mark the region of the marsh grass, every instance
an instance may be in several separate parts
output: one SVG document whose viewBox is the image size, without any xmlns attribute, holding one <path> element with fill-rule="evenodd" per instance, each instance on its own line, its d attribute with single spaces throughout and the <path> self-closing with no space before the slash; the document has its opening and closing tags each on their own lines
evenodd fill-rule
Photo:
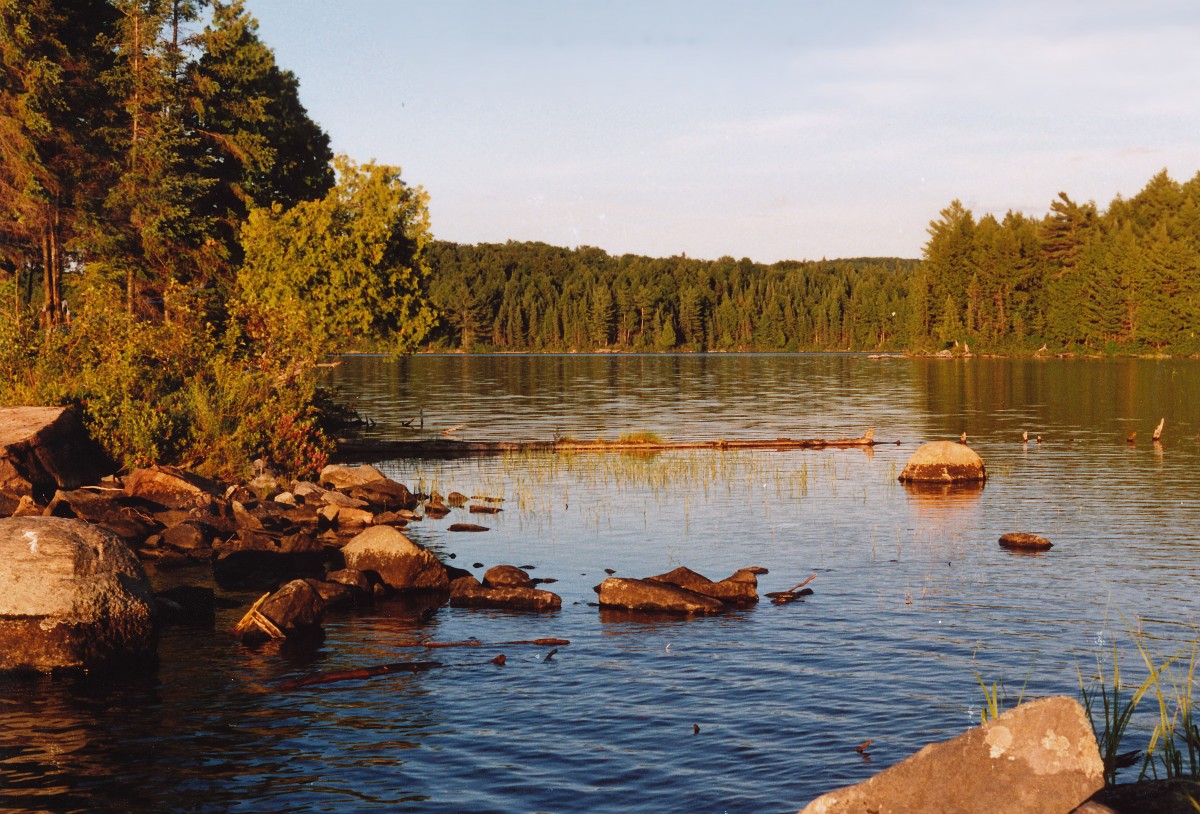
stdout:
<svg viewBox="0 0 1200 814">
<path fill-rule="evenodd" d="M 1079 672 L 1080 695 L 1096 735 L 1103 763 L 1106 783 L 1115 783 L 1118 770 L 1136 763 L 1136 752 L 1121 752 L 1136 711 L 1148 695 L 1155 700 L 1157 714 L 1144 754 L 1138 779 L 1171 779 L 1200 775 L 1200 732 L 1194 718 L 1193 689 L 1200 664 L 1200 635 L 1194 635 L 1191 644 L 1166 657 L 1156 649 L 1151 638 L 1141 631 L 1131 629 L 1130 634 L 1146 672 L 1145 678 L 1134 687 L 1123 680 L 1116 644 L 1112 646 L 1109 664 L 1105 664 L 1102 656 L 1097 656 L 1097 672 L 1088 680 Z"/>
</svg>

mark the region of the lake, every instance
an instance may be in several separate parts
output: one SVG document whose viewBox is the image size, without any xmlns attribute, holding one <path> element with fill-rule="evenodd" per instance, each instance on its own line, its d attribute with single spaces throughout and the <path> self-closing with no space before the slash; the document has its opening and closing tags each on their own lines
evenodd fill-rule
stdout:
<svg viewBox="0 0 1200 814">
<path fill-rule="evenodd" d="M 320 646 L 247 648 L 224 634 L 255 595 L 221 594 L 240 606 L 220 610 L 216 630 L 174 627 L 163 635 L 158 671 L 146 676 L 0 683 L 0 809 L 62 811 L 208 811 L 788 812 L 830 788 L 864 779 L 932 741 L 957 735 L 979 720 L 986 685 L 1001 681 L 1008 699 L 1070 693 L 1117 649 L 1123 673 L 1144 676 L 1134 636 L 1166 657 L 1197 639 L 1200 566 L 1200 360 L 927 359 L 781 355 L 635 355 L 346 357 L 328 376 L 386 438 L 455 437 L 471 440 L 540 440 L 653 432 L 671 440 L 850 437 L 875 429 L 875 449 L 502 456 L 451 461 L 389 460 L 377 466 L 412 488 L 502 497 L 503 512 L 483 520 L 462 510 L 410 525 L 409 536 L 478 575 L 496 563 L 528 566 L 564 599 L 561 612 L 542 615 L 450 608 L 427 612 L 396 601 L 330 617 Z M 695 619 L 601 611 L 592 588 L 608 575 L 649 577 L 680 565 L 720 580 L 742 566 L 763 566 L 759 592 L 783 590 L 816 573 L 808 600 Z M 964 430 L 990 471 L 985 488 L 945 493 L 906 489 L 896 477 L 920 442 L 958 438 Z M 447 665 L 429 672 L 281 691 L 280 682 L 329 670 L 428 657 Z M 404 645 L 474 638 L 487 643 L 561 636 L 572 642 L 551 656 L 547 647 L 511 645 L 429 651 Z M 997 547 L 1008 531 L 1033 531 L 1055 542 L 1049 553 L 1023 556 Z M 212 584 L 203 568 L 154 575 L 158 583 Z M 1144 748 L 1153 722 L 1147 703 L 1126 748 Z M 483 523 L 486 534 L 450 534 L 454 521 Z M 1149 441 L 1160 418 L 1167 419 L 1162 444 Z M 869 760 L 854 748 L 870 738 Z"/>
</svg>

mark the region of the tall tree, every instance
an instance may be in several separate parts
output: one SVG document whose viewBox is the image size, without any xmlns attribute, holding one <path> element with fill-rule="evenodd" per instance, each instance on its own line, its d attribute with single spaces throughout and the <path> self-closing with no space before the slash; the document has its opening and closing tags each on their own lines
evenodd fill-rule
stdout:
<svg viewBox="0 0 1200 814">
<path fill-rule="evenodd" d="M 191 72 L 196 91 L 192 124 L 213 157 L 209 171 L 214 184 L 205 200 L 209 215 L 219 223 L 218 235 L 235 265 L 241 256 L 237 232 L 250 209 L 278 204 L 286 210 L 301 201 L 321 199 L 334 184 L 328 135 L 310 119 L 299 99 L 299 84 L 294 74 L 277 66 L 272 50 L 258 38 L 258 22 L 248 13 L 242 0 L 227 2 L 214 2 L 212 22 L 196 39 L 202 53 Z"/>
<path fill-rule="evenodd" d="M 98 41 L 113 25 L 112 8 L 102 0 L 0 0 L 0 239 L 0 250 L 17 273 L 41 271 L 43 282 L 43 315 L 50 325 L 63 319 L 63 273 L 67 263 L 67 245 L 74 233 L 89 185 L 103 184 L 104 156 L 91 139 L 107 101 L 97 81 L 106 57 Z"/>
</svg>

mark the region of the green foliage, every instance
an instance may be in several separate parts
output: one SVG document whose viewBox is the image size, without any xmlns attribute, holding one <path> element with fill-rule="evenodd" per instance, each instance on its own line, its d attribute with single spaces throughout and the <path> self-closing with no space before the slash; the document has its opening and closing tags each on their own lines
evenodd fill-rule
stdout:
<svg viewBox="0 0 1200 814">
<path fill-rule="evenodd" d="M 242 234 L 246 257 L 237 279 L 237 290 L 242 309 L 251 321 L 253 338 L 265 341 L 275 356 L 294 354 L 312 359 L 326 352 L 362 347 L 364 342 L 376 342 L 398 353 L 410 350 L 426 335 L 434 320 L 434 312 L 426 301 L 424 251 L 429 240 L 426 194 L 402 182 L 399 169 L 375 164 L 356 165 L 344 157 L 337 159 L 338 183 L 322 200 L 301 202 L 287 212 L 278 206 L 252 211 Z"/>
<path fill-rule="evenodd" d="M 300 475 L 314 475 L 324 464 L 331 444 L 318 424 L 312 373 L 293 375 L 263 365 L 230 342 L 216 340 L 210 329 L 180 305 L 175 308 L 176 322 L 158 323 L 130 318 L 116 297 L 87 299 L 68 330 L 42 331 L 32 319 L 0 318 L 0 404 L 78 404 L 82 409 L 89 432 L 126 468 L 169 462 L 189 464 L 208 475 L 233 480 L 244 477 L 251 461 L 261 457 L 279 471 Z"/>
</svg>

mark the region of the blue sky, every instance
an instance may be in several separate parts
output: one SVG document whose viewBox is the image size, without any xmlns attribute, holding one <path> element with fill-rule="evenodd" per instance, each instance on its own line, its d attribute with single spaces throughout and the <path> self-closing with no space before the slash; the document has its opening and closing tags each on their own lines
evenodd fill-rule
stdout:
<svg viewBox="0 0 1200 814">
<path fill-rule="evenodd" d="M 746 257 L 759 261 L 866 256 L 920 256 L 929 221 L 955 197 L 979 215 L 1016 209 L 1040 217 L 1059 191 L 1106 206 L 1115 195 L 1133 196 L 1162 168 L 1182 182 L 1200 172 L 1200 3 L 1194 0 L 951 2 L 601 1 L 246 0 L 281 65 L 300 76 L 302 101 L 331 136 L 335 151 L 401 166 L 405 179 L 428 190 L 435 237 L 466 243 L 515 239 L 659 256 Z"/>
</svg>

